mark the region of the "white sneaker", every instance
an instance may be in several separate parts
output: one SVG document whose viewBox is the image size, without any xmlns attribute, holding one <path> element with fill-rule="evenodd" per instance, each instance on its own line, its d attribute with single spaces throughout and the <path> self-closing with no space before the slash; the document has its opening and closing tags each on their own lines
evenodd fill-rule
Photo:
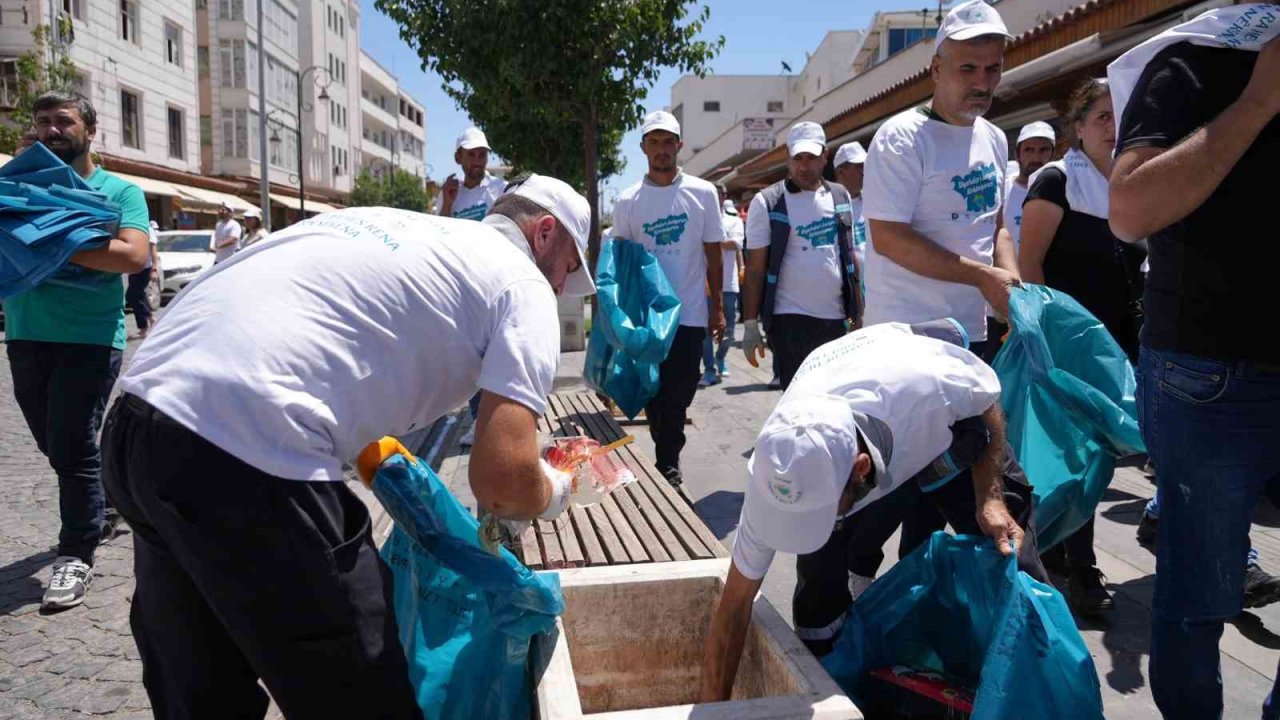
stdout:
<svg viewBox="0 0 1280 720">
<path fill-rule="evenodd" d="M 475 435 L 476 429 L 474 423 L 460 439 L 460 444 L 463 446 L 473 446 L 475 441 Z"/>
<path fill-rule="evenodd" d="M 42 609 L 66 609 L 82 603 L 92 579 L 92 567 L 77 558 L 72 556 L 60 556 L 54 561 L 50 583 L 43 596 Z"/>
<path fill-rule="evenodd" d="M 875 578 L 850 573 L 848 583 L 849 593 L 855 602 L 864 591 L 874 582 Z"/>
</svg>

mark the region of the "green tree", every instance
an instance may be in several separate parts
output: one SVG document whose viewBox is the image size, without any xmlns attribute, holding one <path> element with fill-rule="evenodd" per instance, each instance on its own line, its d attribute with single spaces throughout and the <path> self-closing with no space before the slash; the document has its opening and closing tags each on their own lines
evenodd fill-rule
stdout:
<svg viewBox="0 0 1280 720">
<path fill-rule="evenodd" d="M 73 91 L 77 89 L 77 76 L 76 67 L 69 57 L 70 18 L 63 18 L 63 22 L 67 23 L 60 34 L 67 41 L 54 41 L 49 25 L 38 25 L 32 32 L 35 47 L 17 58 L 17 83 L 10 87 L 6 102 L 10 107 L 3 112 L 4 120 L 0 125 L 0 152 L 12 154 L 21 138 L 35 123 L 31 109 L 35 98 L 44 92 L 52 90 Z"/>
<path fill-rule="evenodd" d="M 420 212 L 427 211 L 428 197 L 422 179 L 402 169 L 396 169 L 393 173 L 379 177 L 372 174 L 367 170 L 363 170 L 357 177 L 349 197 L 349 205 L 354 206 L 384 206 Z"/>
<path fill-rule="evenodd" d="M 447 93 L 485 130 L 497 153 L 522 170 L 557 174 L 572 182 L 580 178 L 592 208 L 592 252 L 598 244 L 599 176 L 622 169 L 617 149 L 624 131 L 638 124 L 643 116 L 642 101 L 664 67 L 701 75 L 724 44 L 724 37 L 698 41 L 710 12 L 692 0 L 377 0 L 374 5 L 401 26 L 401 37 L 416 49 L 425 67 L 441 75 Z M 570 166 L 581 167 L 581 174 L 568 171 Z"/>
</svg>

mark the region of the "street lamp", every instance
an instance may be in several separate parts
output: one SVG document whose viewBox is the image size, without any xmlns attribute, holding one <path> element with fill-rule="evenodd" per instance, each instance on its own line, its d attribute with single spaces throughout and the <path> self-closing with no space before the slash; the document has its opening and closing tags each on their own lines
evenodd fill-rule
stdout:
<svg viewBox="0 0 1280 720">
<path fill-rule="evenodd" d="M 297 94 L 298 146 L 297 150 L 298 168 L 299 203 L 299 219 L 305 219 L 305 169 L 303 165 L 303 155 L 304 137 L 302 129 L 302 114 L 312 112 L 314 108 L 313 104 L 305 99 L 303 90 L 308 73 L 315 73 L 311 78 L 312 83 L 321 89 L 317 99 L 323 103 L 329 102 L 331 98 L 327 92 L 327 88 L 333 81 L 331 72 L 323 66 L 313 65 L 300 72 L 297 84 Z M 324 78 L 319 74 L 324 73 Z"/>
</svg>

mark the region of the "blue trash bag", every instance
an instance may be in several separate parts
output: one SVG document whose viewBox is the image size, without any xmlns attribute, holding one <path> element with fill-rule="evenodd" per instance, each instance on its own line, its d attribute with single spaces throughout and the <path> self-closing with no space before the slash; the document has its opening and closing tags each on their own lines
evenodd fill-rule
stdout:
<svg viewBox="0 0 1280 720">
<path fill-rule="evenodd" d="M 584 379 L 589 387 L 610 397 L 629 418 L 634 418 L 657 393 L 659 386 L 659 366 L 665 360 L 675 336 L 679 320 L 680 302 L 654 255 L 637 242 L 617 238 L 607 240 L 602 246 L 597 264 L 596 283 L 597 300 L 584 368 Z"/>
<path fill-rule="evenodd" d="M 897 664 L 944 672 L 977 689 L 972 720 L 1022 720 L 1033 717 L 1048 720 L 1090 720 L 1103 717 L 1099 683 L 1093 661 L 1063 597 L 1054 587 L 1037 582 L 1017 568 L 1015 557 L 1002 557 L 988 538 L 977 536 L 952 536 L 938 531 L 926 543 L 875 581 L 850 608 L 833 651 L 821 661 L 840 687 L 856 699 L 860 683 L 872 670 Z"/>
<path fill-rule="evenodd" d="M 1013 291 L 1010 300 L 1010 336 L 992 363 L 1002 385 L 1002 406 L 1007 418 L 1007 436 L 1034 489 L 1038 547 L 1043 551 L 1066 539 L 1091 518 L 1113 476 L 1117 458 L 1146 451 L 1137 420 L 1136 387 L 1133 369 L 1122 349 L 1102 324 L 1069 295 L 1038 285 L 1025 285 Z"/>
<path fill-rule="evenodd" d="M 426 463 L 396 454 L 381 464 L 370 487 L 395 522 L 395 528 L 380 553 L 393 575 L 394 610 L 417 701 L 427 720 L 477 720 L 481 718 L 528 718 L 533 689 L 525 664 L 533 635 L 552 630 L 564 607 L 557 574 L 535 574 L 504 549 L 496 556 L 483 549 L 478 540 L 479 525 L 463 505 L 457 501 Z"/>
</svg>

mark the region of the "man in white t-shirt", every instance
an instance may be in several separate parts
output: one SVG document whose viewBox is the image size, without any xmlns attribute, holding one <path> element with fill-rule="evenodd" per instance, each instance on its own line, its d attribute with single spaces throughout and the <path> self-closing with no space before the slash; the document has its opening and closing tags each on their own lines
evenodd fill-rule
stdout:
<svg viewBox="0 0 1280 720">
<path fill-rule="evenodd" d="M 850 530 L 877 514 L 879 504 L 903 484 L 917 484 L 959 532 L 988 535 L 1003 555 L 1017 554 L 1020 567 L 1038 578 L 1045 577 L 1037 556 L 1034 533 L 1028 529 L 1032 506 L 1031 489 L 1006 444 L 999 382 L 993 370 L 963 346 L 963 334 L 954 320 L 946 319 L 915 326 L 891 322 L 866 328 L 822 346 L 810 354 L 761 430 L 747 466 L 749 477 L 728 576 L 707 636 L 700 701 L 711 702 L 728 699 L 750 621 L 752 603 L 776 552 L 797 553 L 797 583 L 793 611 L 797 635 L 819 656 L 830 651 L 851 601 L 845 560 Z"/>
<path fill-rule="evenodd" d="M 488 174 L 487 169 L 490 149 L 485 134 L 475 126 L 463 131 L 456 139 L 455 160 L 463 171 L 463 179 L 461 183 L 453 173 L 444 182 L 436 210 L 442 216 L 479 221 L 485 217 L 494 203 L 503 193 L 506 184 L 504 180 Z"/>
<path fill-rule="evenodd" d="M 988 303 L 1000 317 L 1007 316 L 1009 290 L 1019 282 L 1013 248 L 1006 234 L 997 241 L 1008 151 L 1005 133 L 981 117 L 989 109 L 1002 72 L 1007 31 L 997 12 L 980 0 L 970 0 L 951 9 L 940 28 L 930 71 L 936 86 L 931 106 L 908 110 L 884 122 L 873 139 L 866 164 L 865 214 L 870 222 L 873 249 L 867 253 L 867 325 L 883 322 L 917 322 L 944 317 L 956 317 L 971 337 L 976 355 L 984 356 L 988 352 L 986 318 Z"/>
<path fill-rule="evenodd" d="M 647 422 L 655 444 L 656 466 L 675 487 L 683 482 L 678 459 L 686 440 L 684 426 L 688 408 L 696 394 L 704 339 L 709 335 L 717 342 L 723 338 L 726 323 L 723 309 L 721 243 L 726 241 L 717 189 L 709 182 L 683 173 L 675 161 L 682 145 L 680 125 L 671 113 L 656 111 L 645 116 L 641 129 L 641 148 L 648 161 L 648 172 L 641 181 L 623 191 L 615 202 L 610 236 L 639 242 L 654 255 L 681 302 L 679 326 L 666 359 L 659 368 L 659 391 L 645 408 Z"/>
<path fill-rule="evenodd" d="M 836 179 L 849 193 L 851 200 L 851 213 L 853 220 L 853 241 L 855 258 L 860 268 L 866 268 L 865 255 L 869 233 L 866 219 L 863 215 L 863 199 L 862 194 L 865 177 L 865 164 L 867 153 L 859 142 L 851 142 L 843 145 L 837 150 L 833 160 L 833 166 Z M 865 276 L 860 278 L 865 292 Z"/>
<path fill-rule="evenodd" d="M 1053 159 L 1056 149 L 1056 134 L 1052 126 L 1042 121 L 1036 121 L 1026 125 L 1020 130 L 1015 147 L 1015 155 L 1018 171 L 1016 177 L 1007 178 L 1007 186 L 1002 213 L 1002 233 L 1008 234 L 1012 244 L 1016 258 L 1020 243 L 1022 207 L 1027 195 L 1029 177 Z"/>
<path fill-rule="evenodd" d="M 218 220 L 215 226 L 210 248 L 215 254 L 215 264 L 220 263 L 228 259 L 237 252 L 242 235 L 241 225 L 233 218 L 233 209 L 228 203 L 223 202 L 218 211 Z"/>
<path fill-rule="evenodd" d="M 769 348 L 776 356 L 780 385 L 785 390 L 794 374 L 811 350 L 846 333 L 846 321 L 857 322 L 858 287 L 846 287 L 846 264 L 853 264 L 853 223 L 849 193 L 840 185 L 826 182 L 821 176 L 827 160 L 826 139 L 822 126 L 812 122 L 800 122 L 788 134 L 788 178 L 763 190 L 753 198 L 746 226 L 747 270 L 744 290 L 744 354 L 753 366 L 764 353 L 765 341 L 760 330 L 767 334 Z"/>
<path fill-rule="evenodd" d="M 726 197 L 726 192 L 722 186 L 716 186 L 722 206 L 725 241 L 721 243 L 723 272 L 722 294 L 726 325 L 724 336 L 716 345 L 710 337 L 705 338 L 703 348 L 703 376 L 699 383 L 700 388 L 720 383 L 722 379 L 729 376 L 726 359 L 730 347 L 733 343 L 740 287 L 739 274 L 743 266 L 742 257 L 745 233 L 744 226 L 734 203 Z"/>
<path fill-rule="evenodd" d="M 470 486 L 481 509 L 502 518 L 556 517 L 564 510 L 571 480 L 543 470 L 535 428 L 551 390 L 560 353 L 556 293 L 585 294 L 594 290 L 584 259 L 591 212 L 586 201 L 562 181 L 534 175 L 496 203 L 490 216 L 479 224 L 389 208 L 355 208 L 330 212 L 291 226 L 219 265 L 188 286 L 134 357 L 106 423 L 103 451 L 105 485 L 135 533 L 136 577 L 132 622 L 153 706 L 163 716 L 186 716 L 196 706 L 208 717 L 262 717 L 268 702 L 258 680 L 290 717 L 420 717 L 392 610 L 390 575 L 378 559 L 365 506 L 344 484 L 344 466 L 372 441 L 426 427 L 482 389 L 479 431 L 469 470 Z"/>
</svg>

